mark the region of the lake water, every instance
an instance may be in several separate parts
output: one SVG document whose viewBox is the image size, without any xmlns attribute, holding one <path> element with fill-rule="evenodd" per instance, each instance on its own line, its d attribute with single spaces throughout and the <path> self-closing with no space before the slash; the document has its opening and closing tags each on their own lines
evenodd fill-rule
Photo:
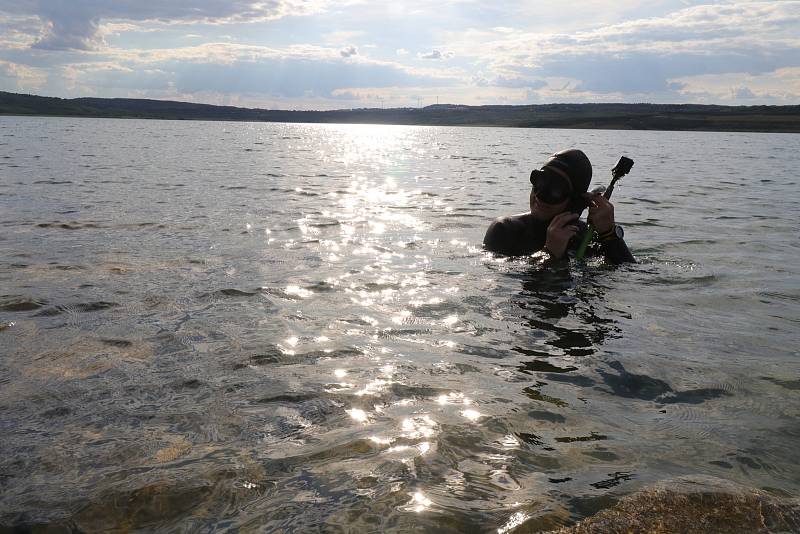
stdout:
<svg viewBox="0 0 800 534">
<path fill-rule="evenodd" d="M 529 533 L 573 523 L 642 488 L 682 475 L 709 475 L 784 497 L 800 496 L 800 261 L 799 135 L 189 122 L 0 117 L 0 525 L 51 525 L 91 531 L 122 530 L 312 532 L 509 532 L 516 524 Z M 534 259 L 501 260 L 481 251 L 482 234 L 493 217 L 527 210 L 528 173 L 554 151 L 581 147 L 594 162 L 595 184 L 607 184 L 614 161 L 624 152 L 637 163 L 614 193 L 616 213 L 639 264 L 615 268 L 596 260 L 547 269 Z"/>
</svg>

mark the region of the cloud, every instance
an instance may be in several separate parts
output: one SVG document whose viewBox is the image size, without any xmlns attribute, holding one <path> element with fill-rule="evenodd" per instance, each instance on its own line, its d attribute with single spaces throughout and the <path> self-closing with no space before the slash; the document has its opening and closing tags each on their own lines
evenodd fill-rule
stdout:
<svg viewBox="0 0 800 534">
<path fill-rule="evenodd" d="M 473 30 L 444 36 L 459 57 L 471 59 L 488 72 L 488 80 L 493 72 L 498 83 L 518 83 L 519 78 L 538 78 L 559 77 L 578 80 L 569 90 L 589 93 L 613 95 L 674 94 L 677 88 L 668 81 L 678 77 L 712 73 L 743 72 L 752 74 L 772 72 L 781 67 L 800 65 L 800 1 L 750 2 L 693 6 L 664 15 L 622 22 L 568 34 L 534 33 L 504 28 L 504 32 Z"/>
<path fill-rule="evenodd" d="M 499 87 L 517 89 L 522 89 L 535 90 L 546 86 L 547 82 L 540 79 L 536 79 L 517 77 L 510 77 L 498 76 L 491 78 L 484 77 L 484 73 L 480 72 L 472 78 L 472 83 L 479 87 Z"/>
<path fill-rule="evenodd" d="M 167 2 L 151 0 L 0 0 L 0 12 L 12 15 L 38 16 L 42 23 L 43 30 L 34 46 L 39 49 L 54 50 L 92 50 L 103 44 L 99 29 L 102 21 L 126 21 L 171 24 L 207 23 L 214 24 L 253 22 L 273 20 L 292 15 L 306 15 L 324 10 L 326 0 L 268 0 L 264 1 L 246 0 L 171 0 Z"/>
<path fill-rule="evenodd" d="M 440 51 L 435 49 L 430 52 L 426 53 L 418 53 L 418 58 L 423 59 L 435 59 L 437 60 L 442 59 L 442 55 Z"/>
<path fill-rule="evenodd" d="M 732 88 L 731 92 L 733 98 L 738 100 L 742 99 L 743 100 L 747 100 L 756 98 L 756 94 L 750 89 L 746 87 L 735 87 L 737 88 Z"/>
<path fill-rule="evenodd" d="M 176 49 L 110 50 L 104 55 L 105 60 L 79 61 L 49 68 L 48 92 L 79 96 L 90 94 L 101 96 L 128 96 L 134 94 L 141 97 L 196 99 L 196 95 L 246 95 L 249 102 L 280 101 L 286 107 L 286 100 L 333 102 L 335 91 L 342 88 L 421 87 L 457 83 L 458 77 L 445 69 L 412 69 L 397 63 L 372 60 L 358 55 L 356 50 L 344 50 L 352 55 L 343 58 L 342 49 L 297 45 L 280 49 L 224 43 L 211 43 Z"/>
<path fill-rule="evenodd" d="M 695 101 L 725 103 L 740 102 L 750 104 L 796 104 L 800 99 L 800 67 L 779 68 L 773 72 L 757 74 L 738 73 L 704 74 L 683 77 L 670 81 L 676 84 L 680 84 L 680 94 Z"/>
<path fill-rule="evenodd" d="M 800 68 L 800 1 L 699 0 L 703 3 L 651 0 L 562 0 L 558 10 L 547 10 L 544 3 L 519 0 L 489 4 L 468 0 L 412 0 L 396 3 L 349 0 L 179 0 L 159 3 L 154 0 L 0 0 L 0 90 L 39 86 L 53 95 L 146 96 L 250 102 L 320 102 L 321 107 L 351 97 L 415 105 L 417 97 L 456 103 L 584 101 L 686 101 L 736 103 L 797 103 L 800 99 L 800 81 L 792 69 Z"/>
<path fill-rule="evenodd" d="M 5 49 L 21 49 L 28 48 L 35 43 L 37 36 L 42 32 L 42 25 L 38 17 L 28 16 L 3 16 L 0 13 L 0 50 Z"/>
<path fill-rule="evenodd" d="M 523 104 L 530 103 L 528 96 L 528 90 L 493 87 L 476 87 L 472 85 L 457 86 L 450 84 L 438 86 L 434 84 L 421 86 L 396 86 L 376 87 L 344 88 L 334 91 L 333 96 L 339 100 L 338 107 L 342 106 L 346 101 L 351 106 L 358 103 L 369 106 L 402 107 L 423 107 L 437 102 L 444 103 L 455 103 L 471 105 L 481 105 L 502 103 L 509 104 Z M 332 105 L 336 107 L 336 101 Z"/>
<path fill-rule="evenodd" d="M 432 51 L 425 53 L 418 53 L 417 57 L 421 59 L 438 60 L 448 59 L 453 57 L 454 53 L 449 51 L 443 52 L 438 49 L 433 49 Z"/>
<path fill-rule="evenodd" d="M 518 88 L 538 89 L 547 85 L 545 81 L 538 79 L 534 79 L 515 77 L 510 77 L 498 76 L 490 81 L 490 85 L 499 87 Z"/>
<path fill-rule="evenodd" d="M 340 55 L 345 58 L 349 58 L 350 57 L 358 54 L 357 48 L 352 45 L 350 45 L 340 50 Z"/>
<path fill-rule="evenodd" d="M 47 73 L 43 70 L 7 61 L 0 60 L 0 86 L 5 87 L 14 91 L 35 91 L 40 89 L 47 81 Z"/>
<path fill-rule="evenodd" d="M 489 81 L 484 77 L 483 73 L 479 72 L 474 76 L 472 78 L 472 82 L 475 86 L 480 87 L 488 87 L 489 85 Z"/>
<path fill-rule="evenodd" d="M 175 73 L 174 79 L 177 89 L 183 92 L 217 91 L 230 93 L 257 92 L 285 97 L 297 97 L 313 95 L 328 97 L 336 90 L 343 87 L 368 87 L 426 85 L 441 83 L 437 79 L 411 74 L 393 65 L 375 63 L 303 59 L 264 58 L 254 62 L 236 61 L 226 65 L 211 63 L 196 64 L 189 66 L 183 63 L 166 64 L 160 68 Z"/>
</svg>

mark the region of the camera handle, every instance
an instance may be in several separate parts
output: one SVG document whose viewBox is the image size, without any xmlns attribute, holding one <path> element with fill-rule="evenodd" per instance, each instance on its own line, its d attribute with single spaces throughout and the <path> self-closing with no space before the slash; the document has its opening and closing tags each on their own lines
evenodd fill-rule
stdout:
<svg viewBox="0 0 800 534">
<path fill-rule="evenodd" d="M 603 197 L 609 200 L 614 189 L 616 182 L 624 176 L 629 173 L 634 163 L 633 160 L 622 155 L 617 163 L 612 169 L 612 179 L 610 184 L 605 190 Z M 589 243 L 595 233 L 591 224 L 589 224 L 587 231 L 576 252 L 575 259 L 579 261 L 583 260 Z"/>
</svg>

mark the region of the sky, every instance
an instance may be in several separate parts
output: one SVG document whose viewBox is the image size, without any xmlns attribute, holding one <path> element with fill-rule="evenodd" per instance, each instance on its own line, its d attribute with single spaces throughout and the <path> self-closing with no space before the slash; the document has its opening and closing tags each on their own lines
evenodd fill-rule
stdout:
<svg viewBox="0 0 800 534">
<path fill-rule="evenodd" d="M 538 1 L 490 0 L 0 0 L 0 90 L 63 97 L 87 96 L 149 98 L 277 109 L 336 109 L 370 107 L 414 107 L 440 103 L 476 105 L 599 102 L 707 103 L 733 105 L 800 104 L 800 1 L 584 0 Z"/>
</svg>

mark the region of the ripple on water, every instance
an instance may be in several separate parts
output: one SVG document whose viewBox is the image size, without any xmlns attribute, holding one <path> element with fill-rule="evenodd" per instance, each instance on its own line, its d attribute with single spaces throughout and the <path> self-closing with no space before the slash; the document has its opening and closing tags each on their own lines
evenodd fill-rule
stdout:
<svg viewBox="0 0 800 534">
<path fill-rule="evenodd" d="M 35 316 L 47 317 L 60 315 L 62 314 L 90 313 L 112 309 L 120 306 L 119 303 L 107 301 L 92 301 L 90 302 L 84 302 L 65 304 L 49 307 L 44 309 L 36 314 Z"/>
<path fill-rule="evenodd" d="M 236 368 L 242 368 L 248 365 L 260 366 L 277 365 L 288 365 L 313 364 L 322 359 L 341 359 L 353 357 L 362 356 L 363 351 L 355 347 L 349 347 L 333 349 L 327 349 L 304 352 L 299 353 L 294 350 L 288 350 L 279 346 L 273 345 L 262 348 L 258 353 L 248 357 L 246 360 L 236 364 Z"/>
<path fill-rule="evenodd" d="M 40 228 L 55 228 L 67 230 L 96 229 L 105 227 L 99 224 L 90 222 L 82 223 L 76 221 L 70 222 L 57 222 L 45 223 L 39 223 L 35 225 Z"/>
<path fill-rule="evenodd" d="M 800 390 L 800 378 L 796 379 L 780 379 L 772 377 L 761 377 L 762 379 L 773 383 L 783 388 L 790 390 Z"/>
<path fill-rule="evenodd" d="M 199 296 L 202 298 L 225 297 L 250 297 L 255 296 L 260 294 L 259 290 L 250 291 L 233 288 L 222 288 L 224 289 L 217 290 L 212 293 L 206 293 Z"/>
<path fill-rule="evenodd" d="M 93 338 L 80 338 L 72 340 L 66 340 L 60 349 L 48 350 L 37 355 L 35 359 L 28 363 L 24 369 L 25 376 L 62 380 L 81 379 L 99 375 L 111 369 L 128 365 L 132 362 L 142 362 L 150 360 L 153 356 L 153 350 L 149 343 L 139 341 L 117 340 L 105 340 Z"/>
<path fill-rule="evenodd" d="M 20 295 L 2 295 L 0 298 L 0 311 L 15 312 L 33 311 L 41 308 L 47 304 L 47 300 Z"/>
</svg>

